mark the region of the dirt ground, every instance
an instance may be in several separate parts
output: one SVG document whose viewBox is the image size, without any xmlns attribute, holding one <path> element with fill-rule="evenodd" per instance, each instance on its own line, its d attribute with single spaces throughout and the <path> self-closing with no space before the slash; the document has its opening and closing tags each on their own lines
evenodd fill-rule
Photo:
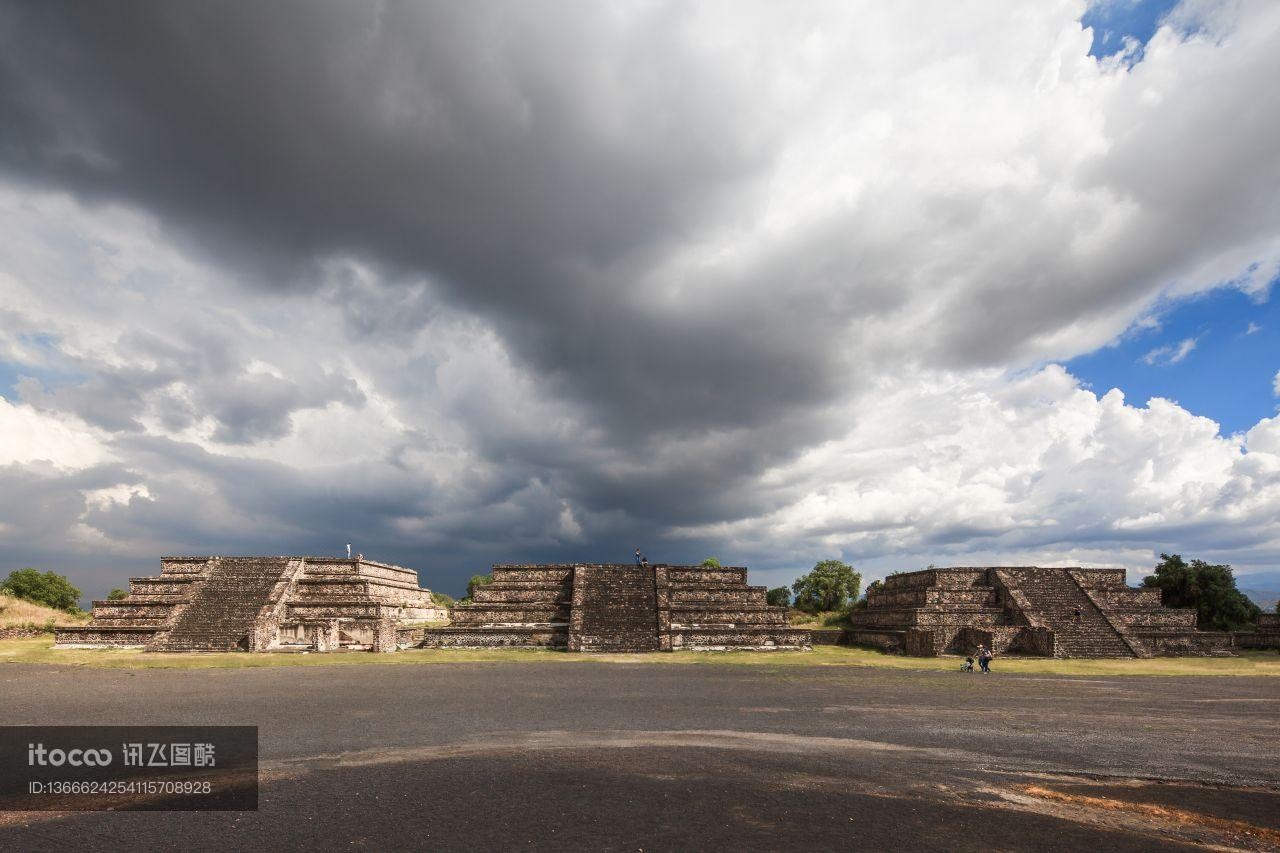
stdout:
<svg viewBox="0 0 1280 853">
<path fill-rule="evenodd" d="M 795 665 L 666 666 L 586 661 L 569 667 L 521 663 L 462 663 L 427 666 L 320 666 L 196 670 L 0 665 L 0 713 L 7 724 L 251 724 L 260 728 L 261 792 L 258 812 L 0 813 L 0 849 L 287 849 L 538 849 L 653 850 L 683 849 L 1126 850 L 1213 849 L 1280 850 L 1279 678 L 993 674 Z"/>
</svg>

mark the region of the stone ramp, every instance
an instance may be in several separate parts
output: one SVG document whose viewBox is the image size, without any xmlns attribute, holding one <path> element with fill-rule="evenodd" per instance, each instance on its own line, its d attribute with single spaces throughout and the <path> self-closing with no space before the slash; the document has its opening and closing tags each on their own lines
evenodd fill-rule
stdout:
<svg viewBox="0 0 1280 853">
<path fill-rule="evenodd" d="M 288 584 L 287 574 L 294 560 L 287 557 L 255 558 L 215 558 L 206 580 L 194 591 L 189 604 L 177 617 L 169 631 L 156 637 L 151 649 L 157 651 L 231 651 L 247 649 L 259 617 L 265 607 L 274 607 Z"/>
<path fill-rule="evenodd" d="M 1122 658 L 1135 656 L 1135 652 L 1080 586 L 1067 571 L 1038 571 L 1028 574 L 1017 569 L 1003 570 L 997 569 L 995 573 L 1000 582 L 1010 589 L 1021 593 L 1028 616 L 1041 622 L 1054 632 L 1054 656 L 1061 658 Z M 1079 621 L 1074 617 L 1074 609 L 1077 605 L 1081 611 Z"/>
<path fill-rule="evenodd" d="M 656 589 L 653 570 L 647 566 L 614 565 L 610 566 L 579 566 L 574 575 L 573 612 L 568 647 L 573 651 L 626 652 L 649 652 L 659 650 Z"/>
</svg>

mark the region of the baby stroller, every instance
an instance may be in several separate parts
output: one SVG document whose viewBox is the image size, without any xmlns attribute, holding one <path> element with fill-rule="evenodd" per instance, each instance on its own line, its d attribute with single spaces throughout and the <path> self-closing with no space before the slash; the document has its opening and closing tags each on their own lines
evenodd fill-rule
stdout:
<svg viewBox="0 0 1280 853">
<path fill-rule="evenodd" d="M 967 657 L 961 667 L 961 672 L 970 672 L 970 673 L 974 671 L 974 657 Z"/>
</svg>

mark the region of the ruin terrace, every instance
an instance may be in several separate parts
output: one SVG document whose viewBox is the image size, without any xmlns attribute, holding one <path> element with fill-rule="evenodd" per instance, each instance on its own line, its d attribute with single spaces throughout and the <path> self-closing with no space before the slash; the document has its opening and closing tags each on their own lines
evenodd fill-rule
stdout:
<svg viewBox="0 0 1280 853">
<path fill-rule="evenodd" d="M 349 647 L 393 652 L 407 623 L 446 619 L 448 611 L 434 604 L 429 590 L 420 588 L 414 570 L 368 560 L 318 557 L 211 557 L 163 557 L 161 575 L 130 579 L 130 595 L 120 600 L 94 601 L 92 621 L 88 625 L 57 627 L 55 641 L 61 647 L 141 647 L 151 651 L 262 651 L 279 648 L 330 650 Z"/>
<path fill-rule="evenodd" d="M 451 626 L 424 630 L 423 645 L 430 647 L 543 647 L 585 652 L 598 651 L 637 652 L 691 649 L 808 649 L 810 632 L 789 627 L 786 608 L 767 605 L 765 587 L 746 585 L 746 568 L 667 565 L 587 564 L 532 565 L 493 565 L 491 584 L 474 589 L 474 602 L 454 607 Z"/>
<path fill-rule="evenodd" d="M 852 611 L 850 638 L 857 643 L 912 655 L 968 654 L 982 644 L 999 653 L 1017 653 L 1066 658 L 1117 658 L 1230 653 L 1234 645 L 1231 633 L 1198 631 L 1195 610 L 1163 607 L 1158 588 L 1126 586 L 1125 569 L 1014 567 L 944 567 L 890 575 L 879 590 L 868 593 L 866 607 Z"/>
</svg>

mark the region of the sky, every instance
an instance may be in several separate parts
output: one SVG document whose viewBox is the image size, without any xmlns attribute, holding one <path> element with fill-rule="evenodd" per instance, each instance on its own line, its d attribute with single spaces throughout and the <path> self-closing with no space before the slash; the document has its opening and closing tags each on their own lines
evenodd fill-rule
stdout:
<svg viewBox="0 0 1280 853">
<path fill-rule="evenodd" d="M 491 562 L 627 561 L 637 545 L 654 561 L 749 565 L 753 584 L 784 585 L 822 558 L 842 558 L 871 578 L 930 565 L 1122 565 L 1137 579 L 1167 551 L 1234 565 L 1238 574 L 1272 572 L 1280 561 L 1280 322 L 1274 296 L 1280 256 L 1280 5 L 1268 0 L 825 3 L 292 2 L 75 4 L 0 2 L 0 572 L 29 565 L 65 572 L 92 598 L 158 567 L 161 554 L 356 552 L 417 569 L 424 586 L 456 594 Z"/>
</svg>

